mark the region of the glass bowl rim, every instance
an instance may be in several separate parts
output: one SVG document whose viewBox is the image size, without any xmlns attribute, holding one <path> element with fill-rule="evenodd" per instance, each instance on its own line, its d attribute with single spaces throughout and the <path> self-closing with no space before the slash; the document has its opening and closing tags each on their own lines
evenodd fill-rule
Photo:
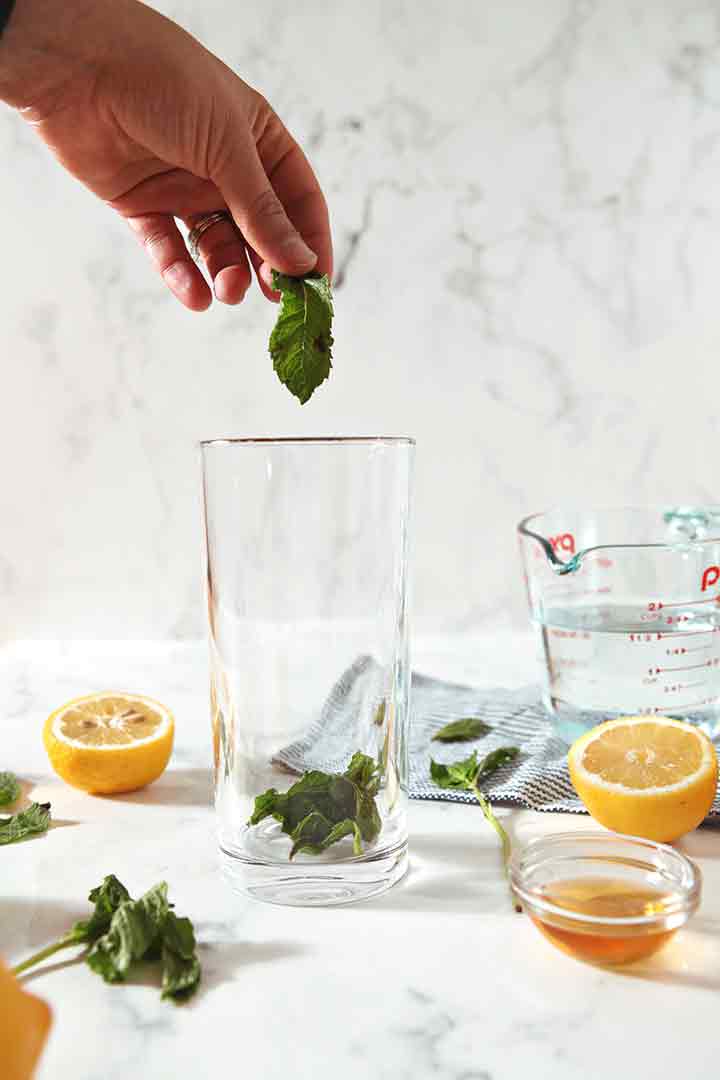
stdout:
<svg viewBox="0 0 720 1080">
<path fill-rule="evenodd" d="M 511 887 L 522 903 L 540 915 L 545 914 L 561 919 L 567 924 L 587 927 L 622 928 L 651 927 L 673 916 L 684 915 L 686 920 L 697 908 L 701 897 L 702 877 L 699 867 L 686 856 L 669 845 L 643 838 L 614 832 L 601 833 L 580 830 L 576 832 L 567 831 L 534 838 L 512 852 L 508 868 Z M 547 853 L 544 862 L 552 862 L 552 855 L 561 853 L 564 846 L 578 843 L 598 846 L 612 844 L 627 851 L 628 864 L 634 861 L 639 872 L 643 870 L 637 862 L 638 850 L 661 852 L 674 864 L 673 883 L 679 895 L 675 904 L 660 911 L 638 916 L 622 917 L 603 915 L 599 916 L 573 911 L 552 903 L 524 885 L 529 870 L 525 864 L 528 856 Z M 584 856 L 578 853 L 575 857 L 581 860 Z M 631 859 L 634 851 L 636 859 Z"/>
</svg>

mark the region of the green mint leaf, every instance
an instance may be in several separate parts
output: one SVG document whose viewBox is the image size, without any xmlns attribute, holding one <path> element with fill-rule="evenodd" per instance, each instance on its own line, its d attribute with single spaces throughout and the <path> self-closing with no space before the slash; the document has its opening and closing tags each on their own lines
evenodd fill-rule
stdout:
<svg viewBox="0 0 720 1080">
<path fill-rule="evenodd" d="M 489 731 L 491 727 L 478 717 L 468 717 L 449 722 L 440 729 L 432 736 L 432 740 L 447 743 L 467 741 L 478 739 Z"/>
<path fill-rule="evenodd" d="M 13 843 L 21 841 L 30 836 L 46 832 L 50 823 L 50 803 L 40 804 L 33 802 L 28 808 L 9 817 L 0 818 L 0 845 Z"/>
<path fill-rule="evenodd" d="M 136 901 L 129 900 L 122 903 L 113 914 L 108 931 L 96 940 L 86 958 L 88 965 L 108 982 L 123 981 L 133 963 L 145 957 L 161 936 L 162 929 L 169 910 L 167 898 L 167 883 L 161 882 Z"/>
<path fill-rule="evenodd" d="M 71 931 L 77 941 L 93 943 L 109 929 L 113 914 L 123 903 L 132 899 L 124 885 L 113 875 L 108 875 L 103 880 L 102 884 L 91 891 L 88 897 L 89 901 L 95 904 L 95 909 L 89 918 L 75 923 Z"/>
<path fill-rule="evenodd" d="M 256 797 L 254 811 L 247 825 L 254 826 L 270 815 L 280 822 L 282 830 L 293 839 L 289 858 L 300 852 L 318 854 L 345 837 L 352 835 L 355 855 L 361 855 L 363 842 L 372 844 L 380 834 L 382 821 L 376 801 L 382 775 L 379 765 L 370 757 L 358 751 L 353 756 L 344 774 L 325 773 L 319 770 L 308 771 L 283 794 L 272 788 Z"/>
<path fill-rule="evenodd" d="M 365 793 L 361 798 L 360 804 L 357 816 L 357 824 L 363 840 L 369 844 L 373 843 L 377 838 L 381 830 L 382 823 L 375 799 L 371 794 Z"/>
<path fill-rule="evenodd" d="M 161 995 L 162 999 L 186 1000 L 195 992 L 200 982 L 201 972 L 200 964 L 195 952 L 196 944 L 192 922 L 187 918 L 182 918 L 169 911 L 163 924 L 161 957 L 162 969 L 162 991 Z"/>
<path fill-rule="evenodd" d="M 332 293 L 328 277 L 311 274 L 303 277 L 292 277 L 272 271 L 273 288 L 281 293 L 281 301 L 277 321 L 270 337 L 269 348 L 275 371 L 281 381 L 302 404 L 308 401 L 317 387 L 328 378 L 330 372 L 333 340 L 331 333 L 333 314 Z"/>
<path fill-rule="evenodd" d="M 471 788 L 478 768 L 477 757 L 477 752 L 473 751 L 469 757 L 455 763 L 443 764 L 431 759 L 430 766 L 431 779 L 440 787 L 446 789 L 466 789 Z"/>
<path fill-rule="evenodd" d="M 440 788 L 453 789 L 465 789 L 473 792 L 487 821 L 496 832 L 501 842 L 504 869 L 515 911 L 521 911 L 510 883 L 508 864 L 511 851 L 510 838 L 500 821 L 496 818 L 491 803 L 479 788 L 479 783 L 518 755 L 519 751 L 517 747 L 510 746 L 500 748 L 491 752 L 478 764 L 476 750 L 467 758 L 451 764 L 442 764 L 431 760 L 430 767 L 431 778 Z"/>
<path fill-rule="evenodd" d="M 375 760 L 359 751 L 357 751 L 353 756 L 344 774 L 345 777 L 354 783 L 359 787 L 365 789 L 374 785 L 379 773 L 379 766 Z"/>
<path fill-rule="evenodd" d="M 13 773 L 5 771 L 0 773 L 0 806 L 4 807 L 9 806 L 16 802 L 21 794 L 21 788 L 17 779 Z"/>
<path fill-rule="evenodd" d="M 268 816 L 273 816 L 282 821 L 284 811 L 286 796 L 282 795 L 275 789 L 271 788 L 256 797 L 253 813 L 247 824 L 254 825 L 258 824 Z"/>
<path fill-rule="evenodd" d="M 520 751 L 518 747 L 511 746 L 507 747 L 503 747 L 491 752 L 480 762 L 474 781 L 477 786 L 490 775 L 516 758 Z"/>
<path fill-rule="evenodd" d="M 338 842 L 348 835 L 353 835 L 353 843 L 354 853 L 359 856 L 362 852 L 361 836 L 357 823 L 349 818 L 343 820 L 333 824 L 317 811 L 313 811 L 298 825 L 293 833 L 293 844 L 290 854 L 291 859 L 300 852 L 304 852 L 312 854 L 320 854 L 333 844 Z"/>
</svg>

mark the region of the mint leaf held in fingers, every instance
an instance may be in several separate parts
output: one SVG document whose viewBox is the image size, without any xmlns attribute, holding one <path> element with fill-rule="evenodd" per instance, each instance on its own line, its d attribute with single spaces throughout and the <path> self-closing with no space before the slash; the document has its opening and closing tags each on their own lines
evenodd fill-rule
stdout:
<svg viewBox="0 0 720 1080">
<path fill-rule="evenodd" d="M 320 854 L 346 837 L 352 837 L 353 851 L 357 857 L 363 853 L 363 844 L 373 844 L 382 830 L 382 821 L 376 800 L 382 779 L 382 770 L 374 759 L 358 750 L 353 756 L 344 773 L 329 773 L 318 770 L 307 771 L 283 794 L 272 787 L 256 797 L 254 810 L 248 822 L 248 826 L 255 826 L 268 817 L 275 818 L 292 841 L 289 859 L 299 853 Z"/>
<path fill-rule="evenodd" d="M 4 771 L 0 773 L 0 807 L 10 806 L 17 801 L 21 794 L 21 787 L 15 775 L 10 772 Z"/>
<path fill-rule="evenodd" d="M 50 812 L 51 807 L 49 803 L 41 804 L 33 802 L 28 808 L 9 817 L 0 817 L 0 845 L 15 843 L 34 835 L 45 833 L 49 827 L 51 817 Z"/>
<path fill-rule="evenodd" d="M 490 802 L 480 789 L 480 783 L 502 767 L 516 758 L 520 748 L 509 746 L 492 751 L 478 763 L 476 750 L 467 758 L 454 763 L 445 764 L 430 760 L 430 773 L 432 781 L 443 789 L 466 790 L 474 794 L 486 819 L 496 832 L 501 842 L 505 875 L 509 875 L 508 864 L 511 848 L 509 836 L 500 822 L 496 817 Z M 521 910 L 511 890 L 513 904 L 517 912 Z"/>
<path fill-rule="evenodd" d="M 490 727 L 484 721 L 477 717 L 468 717 L 449 722 L 433 734 L 432 740 L 449 743 L 467 741 L 478 739 L 490 731 Z"/>
<path fill-rule="evenodd" d="M 269 349 L 273 362 L 274 369 L 280 380 L 302 404 L 306 403 L 320 384 L 328 378 L 332 365 L 332 338 L 333 303 L 330 283 L 327 275 L 310 274 L 302 277 L 292 277 L 273 270 L 272 276 L 273 288 L 281 293 L 281 302 L 276 324 L 270 336 Z"/>
</svg>

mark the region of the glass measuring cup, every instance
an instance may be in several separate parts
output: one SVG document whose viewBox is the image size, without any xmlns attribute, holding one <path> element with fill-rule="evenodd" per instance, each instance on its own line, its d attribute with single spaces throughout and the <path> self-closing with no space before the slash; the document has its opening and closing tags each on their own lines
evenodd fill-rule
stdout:
<svg viewBox="0 0 720 1080">
<path fill-rule="evenodd" d="M 593 510 L 557 510 L 527 517 L 517 526 L 532 620 L 537 629 L 545 673 L 543 697 L 558 732 L 568 743 L 597 723 L 618 715 L 653 714 L 672 716 L 696 724 L 712 736 L 720 733 L 720 507 L 635 507 Z"/>
</svg>

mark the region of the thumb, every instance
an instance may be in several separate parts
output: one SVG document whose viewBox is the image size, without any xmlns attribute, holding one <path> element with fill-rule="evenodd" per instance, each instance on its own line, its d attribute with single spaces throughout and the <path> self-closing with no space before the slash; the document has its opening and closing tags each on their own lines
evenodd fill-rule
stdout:
<svg viewBox="0 0 720 1080">
<path fill-rule="evenodd" d="M 317 255 L 307 245 L 289 218 L 267 176 L 254 144 L 239 144 L 225 158 L 218 174 L 212 178 L 230 210 L 234 220 L 250 247 L 269 265 L 283 273 L 297 275 L 309 272 L 317 263 Z"/>
</svg>

